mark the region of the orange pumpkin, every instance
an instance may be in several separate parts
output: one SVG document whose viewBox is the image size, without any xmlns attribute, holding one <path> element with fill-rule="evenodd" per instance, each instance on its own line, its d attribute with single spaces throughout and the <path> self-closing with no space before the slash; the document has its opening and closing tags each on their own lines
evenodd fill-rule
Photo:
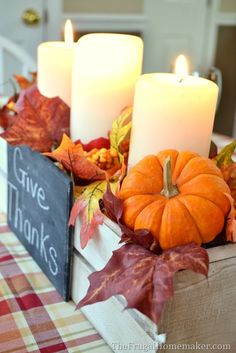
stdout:
<svg viewBox="0 0 236 353">
<path fill-rule="evenodd" d="M 152 234 L 163 250 L 192 242 L 198 244 L 207 243 L 214 239 L 216 235 L 220 233 L 224 226 L 225 217 L 229 211 L 230 207 L 230 203 L 225 193 L 230 193 L 229 188 L 224 180 L 220 171 L 212 160 L 202 157 L 195 153 L 187 151 L 181 152 L 174 150 L 167 150 L 159 152 L 157 155 L 150 155 L 146 157 L 137 164 L 124 179 L 118 196 L 124 201 L 123 222 L 132 229 L 148 229 Z"/>
</svg>

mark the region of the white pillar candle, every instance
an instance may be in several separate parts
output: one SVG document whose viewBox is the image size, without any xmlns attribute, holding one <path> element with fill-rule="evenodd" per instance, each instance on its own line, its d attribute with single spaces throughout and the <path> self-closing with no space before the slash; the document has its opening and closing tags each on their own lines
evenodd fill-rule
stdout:
<svg viewBox="0 0 236 353">
<path fill-rule="evenodd" d="M 187 75 L 182 77 L 181 74 L 155 73 L 141 76 L 136 84 L 133 115 L 129 159 L 129 168 L 133 166 L 144 157 L 149 154 L 155 154 L 159 151 L 165 149 L 190 150 L 198 153 L 203 156 L 208 156 L 210 145 L 218 92 L 218 88 L 216 84 L 206 79 Z"/>
<path fill-rule="evenodd" d="M 103 33 L 87 34 L 79 40 L 75 50 L 75 56 L 72 81 L 71 129 L 71 134 L 72 140 L 80 139 L 85 143 L 99 137 L 107 137 L 107 133 L 111 129 L 112 123 L 124 107 L 129 106 L 133 104 L 134 89 L 136 81 L 141 73 L 143 52 L 143 43 L 141 38 L 134 36 L 121 34 Z"/>
<path fill-rule="evenodd" d="M 73 61 L 74 49 L 75 45 L 73 41 L 73 31 L 72 27 L 71 22 L 67 20 L 65 27 L 65 41 L 45 42 L 40 44 L 38 48 L 38 53 L 37 57 L 38 61 L 38 72 L 37 79 L 39 91 L 45 96 L 49 98 L 53 97 L 58 96 L 66 103 L 70 106 L 71 104 L 71 80 Z"/>
</svg>

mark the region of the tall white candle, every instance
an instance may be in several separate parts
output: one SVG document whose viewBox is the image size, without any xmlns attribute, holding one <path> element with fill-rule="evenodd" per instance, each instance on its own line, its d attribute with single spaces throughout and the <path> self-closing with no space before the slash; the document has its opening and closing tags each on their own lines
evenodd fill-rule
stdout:
<svg viewBox="0 0 236 353">
<path fill-rule="evenodd" d="M 75 57 L 72 81 L 71 129 L 71 135 L 73 140 L 80 139 L 85 143 L 98 137 L 106 137 L 114 119 L 118 116 L 123 108 L 133 104 L 135 82 L 141 73 L 143 50 L 143 44 L 141 38 L 134 36 L 121 34 L 101 33 L 84 35 L 78 42 L 75 52 Z"/>
<path fill-rule="evenodd" d="M 203 78 L 173 74 L 156 73 L 154 74 L 147 74 L 140 77 L 136 85 L 135 94 L 129 158 L 129 168 L 133 166 L 146 155 L 150 154 L 154 154 L 161 150 L 171 148 L 179 150 L 192 150 L 204 156 L 208 156 L 214 119 L 218 90 L 217 84 Z"/>
<path fill-rule="evenodd" d="M 72 27 L 71 22 L 67 20 L 65 27 L 65 41 L 49 42 L 45 42 L 40 44 L 38 48 L 38 72 L 37 79 L 39 91 L 45 96 L 50 98 L 58 96 L 66 103 L 70 106 L 71 104 L 71 80 L 73 60 L 74 50 L 75 45 L 73 41 L 73 31 Z"/>
</svg>

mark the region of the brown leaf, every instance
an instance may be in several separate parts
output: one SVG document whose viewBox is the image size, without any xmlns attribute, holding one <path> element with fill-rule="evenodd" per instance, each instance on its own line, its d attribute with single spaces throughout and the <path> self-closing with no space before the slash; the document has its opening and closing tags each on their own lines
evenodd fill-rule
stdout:
<svg viewBox="0 0 236 353">
<path fill-rule="evenodd" d="M 133 308 L 138 310 L 150 318 L 153 322 L 158 323 L 163 309 L 166 302 L 174 293 L 173 282 L 174 274 L 180 270 L 187 269 L 207 276 L 209 263 L 208 255 L 206 250 L 192 243 L 184 246 L 180 246 L 163 252 L 163 254 L 158 256 L 138 245 L 134 244 L 126 244 L 114 252 L 111 258 L 103 270 L 92 273 L 89 277 L 90 286 L 85 297 L 78 303 L 77 308 L 80 308 L 86 305 L 106 300 L 114 295 L 123 295 L 127 301 L 127 308 Z"/>
<path fill-rule="evenodd" d="M 50 151 L 52 147 L 60 142 L 64 133 L 69 134 L 69 126 L 70 110 L 68 106 L 58 97 L 50 99 L 41 95 L 36 86 L 33 86 L 22 92 L 16 105 L 17 111 L 17 118 L 14 124 L 0 136 L 4 138 L 12 145 L 19 145 L 26 144 L 34 150 L 41 152 L 45 152 Z"/>
<path fill-rule="evenodd" d="M 109 218 L 113 221 L 119 224 L 120 222 L 123 210 L 123 201 L 115 196 L 111 190 L 110 184 L 108 182 L 106 192 L 104 193 L 103 200 L 104 208 L 104 212 L 107 216 Z"/>
<path fill-rule="evenodd" d="M 214 141 L 211 140 L 210 146 L 209 157 L 211 159 L 215 158 L 216 157 L 218 152 L 218 148 L 216 144 L 215 145 Z"/>
<path fill-rule="evenodd" d="M 104 212 L 107 216 L 109 218 L 118 224 L 122 232 L 120 243 L 131 243 L 143 246 L 146 249 L 148 249 L 158 254 L 162 251 L 156 243 L 151 233 L 146 229 L 141 229 L 133 231 L 123 224 L 121 219 L 123 210 L 123 201 L 115 196 L 112 192 L 109 184 L 108 184 L 106 192 L 103 197 Z"/>
</svg>

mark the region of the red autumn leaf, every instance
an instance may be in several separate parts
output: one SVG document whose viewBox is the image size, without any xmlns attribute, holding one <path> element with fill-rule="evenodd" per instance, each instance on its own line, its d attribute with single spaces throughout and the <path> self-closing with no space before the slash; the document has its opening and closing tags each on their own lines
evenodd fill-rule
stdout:
<svg viewBox="0 0 236 353">
<path fill-rule="evenodd" d="M 15 103 L 18 98 L 18 96 L 16 93 L 14 96 L 10 97 L 8 101 L 0 108 L 0 127 L 1 127 L 5 130 L 12 126 L 15 123 L 16 117 L 14 110 L 11 108 L 15 106 Z"/>
<path fill-rule="evenodd" d="M 2 127 L 5 131 L 8 127 L 8 125 L 11 118 L 11 114 L 10 113 L 5 107 L 5 106 L 0 109 L 0 127 Z"/>
<path fill-rule="evenodd" d="M 111 189 L 110 184 L 108 183 L 106 191 L 103 197 L 104 211 L 108 218 L 109 218 L 113 221 L 119 224 L 120 222 L 123 210 L 123 201 L 115 196 L 112 192 Z"/>
<path fill-rule="evenodd" d="M 146 229 L 141 229 L 133 231 L 123 224 L 121 219 L 123 210 L 123 201 L 116 197 L 112 192 L 109 184 L 108 184 L 106 192 L 103 197 L 104 213 L 112 220 L 118 224 L 121 229 L 122 233 L 120 243 L 131 243 L 143 246 L 146 249 L 148 249 L 158 254 L 162 251 L 155 241 L 151 233 Z"/>
<path fill-rule="evenodd" d="M 80 308 L 86 305 L 106 300 L 114 295 L 122 295 L 127 299 L 127 304 L 126 308 L 133 308 L 138 310 L 150 318 L 153 322 L 158 323 L 161 316 L 162 311 L 167 300 L 174 295 L 173 279 L 176 272 L 180 270 L 187 269 L 207 276 L 208 272 L 209 260 L 208 255 L 206 250 L 192 243 L 187 245 L 181 246 L 165 251 L 159 256 L 151 252 L 136 244 L 127 244 L 115 251 L 103 270 L 92 273 L 89 277 L 90 286 L 85 297 L 78 303 L 77 308 Z"/>
<path fill-rule="evenodd" d="M 22 91 L 16 105 L 17 113 L 17 118 L 12 126 L 8 130 L 1 134 L 1 137 L 5 138 L 11 145 L 21 145 L 26 144 L 34 150 L 41 152 L 51 151 L 52 146 L 60 142 L 64 133 L 69 134 L 69 126 L 70 110 L 68 106 L 58 97 L 50 99 L 42 96 L 36 86 L 29 87 L 29 89 Z"/>
<path fill-rule="evenodd" d="M 110 143 L 109 139 L 101 137 L 96 139 L 95 139 L 86 144 L 83 143 L 79 140 L 75 141 L 75 144 L 81 144 L 84 150 L 88 152 L 95 148 L 99 149 L 104 148 L 109 149 L 110 147 Z"/>
<path fill-rule="evenodd" d="M 76 191 L 79 195 L 72 208 L 70 217 L 69 221 L 69 225 L 74 226 L 76 220 L 78 216 L 81 216 L 81 220 L 80 237 L 81 247 L 84 248 L 92 237 L 97 226 L 103 223 L 104 216 L 100 210 L 99 203 L 100 199 L 102 198 L 107 186 L 107 181 L 96 181 L 91 184 L 83 188 L 79 188 L 78 193 L 76 189 Z"/>
<path fill-rule="evenodd" d="M 89 221 L 88 212 L 88 205 L 85 199 L 80 198 L 78 199 L 77 199 L 72 208 L 69 221 L 69 226 L 74 226 L 76 221 L 77 217 L 81 216 L 80 240 L 80 244 L 82 249 L 84 249 L 92 237 L 97 226 L 102 224 L 104 218 L 102 214 L 99 209 L 94 210 L 91 218 Z"/>
</svg>

